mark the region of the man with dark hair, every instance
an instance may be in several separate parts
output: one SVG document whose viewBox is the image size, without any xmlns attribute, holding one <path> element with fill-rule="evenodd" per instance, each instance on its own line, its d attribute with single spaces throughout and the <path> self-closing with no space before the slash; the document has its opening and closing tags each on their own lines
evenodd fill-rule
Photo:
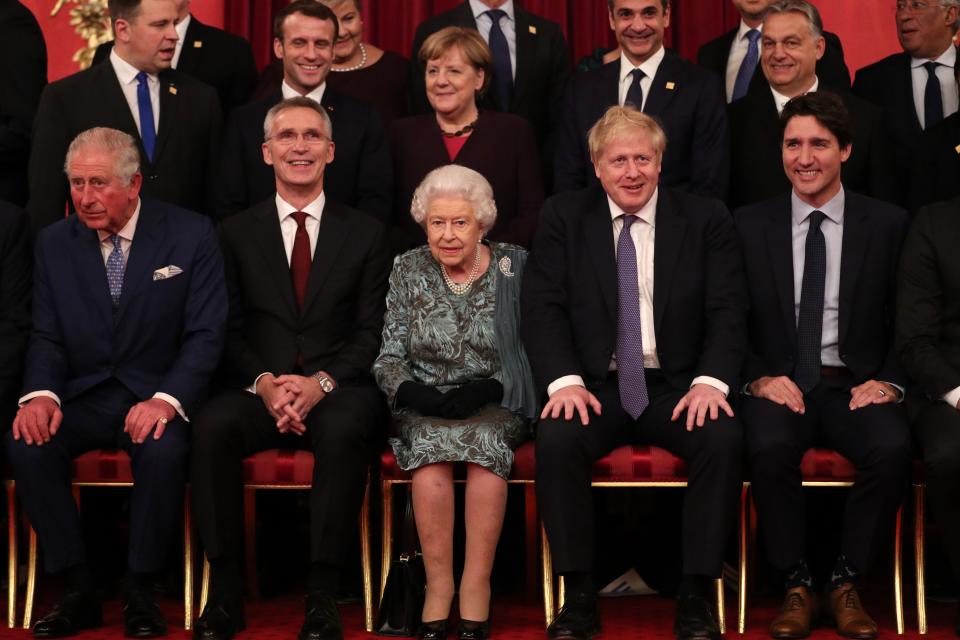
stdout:
<svg viewBox="0 0 960 640">
<path fill-rule="evenodd" d="M 904 204 L 910 203 L 911 196 L 908 182 L 918 150 L 921 133 L 934 127 L 943 119 L 958 111 L 958 82 L 954 72 L 957 60 L 957 49 L 954 45 L 954 39 L 960 27 L 960 0 L 896 0 L 895 19 L 898 39 L 903 50 L 857 71 L 853 87 L 853 93 L 881 108 L 884 113 L 884 134 L 891 147 L 897 150 L 896 158 L 898 201 Z"/>
<path fill-rule="evenodd" d="M 283 62 L 283 81 L 279 90 L 266 98 L 235 110 L 227 125 L 220 168 L 215 209 L 218 217 L 225 217 L 272 197 L 275 192 L 274 171 L 263 162 L 262 142 L 262 124 L 269 109 L 284 99 L 305 95 L 324 106 L 333 124 L 333 141 L 337 148 L 336 159 L 326 169 L 326 196 L 333 201 L 364 211 L 385 222 L 390 222 L 393 188 L 392 163 L 380 115 L 374 107 L 330 90 L 325 81 L 332 65 L 333 49 L 338 33 L 338 20 L 330 8 L 314 0 L 295 0 L 277 14 L 274 21 L 273 53 Z"/>
<path fill-rule="evenodd" d="M 767 199 L 785 191 L 790 184 L 781 169 L 779 116 L 786 102 L 795 97 L 824 88 L 817 74 L 817 63 L 824 55 L 826 45 L 818 10 L 808 0 L 778 0 L 769 5 L 764 16 L 760 65 L 770 87 L 766 91 L 748 93 L 746 97 L 728 105 L 732 145 L 729 202 L 732 207 L 747 205 Z M 881 137 L 882 127 L 880 114 L 877 108 L 847 94 L 840 94 L 851 116 L 854 132 L 854 141 L 850 158 L 842 167 L 844 185 L 859 192 L 883 199 L 890 197 L 892 180 L 889 158 Z"/>
<path fill-rule="evenodd" d="M 904 210 L 844 189 L 840 167 L 851 155 L 852 126 L 844 102 L 832 93 L 820 92 L 799 96 L 786 103 L 780 120 L 782 164 L 793 191 L 734 212 L 741 240 L 750 296 L 750 311 L 747 328 L 750 343 L 744 369 L 741 407 L 752 486 L 771 564 L 785 576 L 786 597 L 781 611 L 771 623 L 770 634 L 777 639 L 807 637 L 818 612 L 812 576 L 805 557 L 806 526 L 800 474 L 801 459 L 810 447 L 827 446 L 849 459 L 856 466 L 856 482 L 851 490 L 840 527 L 840 553 L 827 583 L 829 611 L 841 635 L 854 638 L 875 638 L 878 627 L 862 608 L 857 590 L 857 579 L 867 571 L 899 505 L 908 476 L 911 452 L 909 427 L 901 405 L 906 379 L 893 348 L 896 268 L 908 221 Z"/>
<path fill-rule="evenodd" d="M 257 82 L 258 74 L 251 46 L 247 40 L 236 35 L 203 23 L 190 13 L 190 0 L 175 0 L 177 7 L 176 31 L 179 37 L 171 66 L 179 71 L 190 75 L 214 87 L 217 91 L 224 114 L 228 114 L 235 108 L 246 103 L 250 97 Z M 113 40 L 100 45 L 94 54 L 93 64 L 98 64 L 107 60 L 113 47 Z"/>
<path fill-rule="evenodd" d="M 669 0 L 608 0 L 609 23 L 619 43 L 622 54 L 618 59 L 599 68 L 574 76 L 568 88 L 554 163 L 554 192 L 579 189 L 596 183 L 587 146 L 587 132 L 611 105 L 631 103 L 644 112 L 661 120 L 670 144 L 663 161 L 661 180 L 665 186 L 678 187 L 695 194 L 723 199 L 726 192 L 729 158 L 729 143 L 726 116 L 720 82 L 714 75 L 684 60 L 663 46 L 664 33 L 672 18 Z"/>
<path fill-rule="evenodd" d="M 125 636 L 137 638 L 164 636 L 167 626 L 153 596 L 153 584 L 166 563 L 171 540 L 176 538 L 184 496 L 190 427 L 221 353 L 227 301 L 222 260 L 213 226 L 207 217 L 139 196 L 142 177 L 136 140 L 125 132 L 96 127 L 77 136 L 69 146 L 64 164 L 77 214 L 45 228 L 37 238 L 34 264 L 33 321 L 19 411 L 5 440 L 19 496 L 43 547 L 46 570 L 63 574 L 65 593 L 49 614 L 35 622 L 33 636 L 58 639 L 101 624 L 101 608 L 84 543 L 81 523 L 70 485 L 70 463 L 78 455 L 96 448 L 121 448 L 130 455 L 134 484 L 131 499 L 127 591 L 123 616 Z"/>
<path fill-rule="evenodd" d="M 909 192 L 909 209 L 914 212 L 924 205 L 952 199 L 960 195 L 960 116 L 960 111 L 956 111 L 939 123 L 925 130 L 921 136 L 917 151 L 913 157 L 914 163 Z M 954 67 L 954 73 L 960 84 L 960 65 Z"/>
<path fill-rule="evenodd" d="M 191 483 L 199 531 L 211 565 L 211 594 L 194 634 L 198 640 L 227 640 L 244 627 L 240 572 L 242 507 L 240 478 L 243 458 L 262 450 L 277 447 L 307 449 L 315 455 L 310 496 L 310 561 L 305 618 L 299 640 L 336 640 L 344 636 L 334 599 L 362 500 L 368 464 L 387 416 L 386 405 L 369 371 L 379 351 L 391 257 L 384 226 L 372 216 L 327 199 L 325 169 L 340 151 L 332 141 L 327 110 L 311 98 L 300 96 L 273 105 L 261 123 L 263 160 L 275 175 L 274 197 L 223 221 L 221 230 L 230 299 L 222 377 L 223 392 L 206 402 L 194 429 Z"/>
<path fill-rule="evenodd" d="M 111 127 L 132 135 L 138 142 L 144 179 L 142 188 L 144 195 L 200 212 L 207 212 L 208 190 L 213 179 L 213 166 L 221 151 L 217 146 L 221 124 L 221 113 L 216 92 L 204 83 L 170 68 L 179 34 L 175 31 L 176 9 L 173 0 L 111 0 L 115 45 L 109 57 L 109 64 L 101 64 L 48 85 L 42 95 L 36 118 L 29 166 L 30 198 L 28 209 L 32 223 L 37 230 L 63 218 L 68 204 L 68 187 L 61 170 L 64 156 L 71 140 L 82 131 L 97 126 Z"/>
<path fill-rule="evenodd" d="M 753 92 L 764 92 L 769 85 L 759 66 L 759 53 L 764 11 L 774 0 L 732 0 L 741 17 L 738 27 L 700 47 L 697 53 L 697 64 L 714 72 L 724 79 L 727 102 L 731 102 Z M 817 61 L 817 74 L 825 88 L 846 92 L 850 87 L 850 73 L 845 63 L 841 41 L 837 35 L 823 31 L 826 45 L 823 58 Z"/>
</svg>

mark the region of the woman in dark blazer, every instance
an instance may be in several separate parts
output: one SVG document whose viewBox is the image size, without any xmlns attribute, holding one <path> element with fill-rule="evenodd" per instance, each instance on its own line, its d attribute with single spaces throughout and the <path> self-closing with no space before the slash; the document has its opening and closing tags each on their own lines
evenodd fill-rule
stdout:
<svg viewBox="0 0 960 640">
<path fill-rule="evenodd" d="M 491 183 L 498 209 L 497 221 L 487 236 L 493 240 L 529 246 L 544 197 L 537 147 L 533 130 L 525 119 L 511 114 L 478 110 L 477 99 L 488 87 L 492 73 L 492 56 L 486 43 L 475 30 L 449 26 L 433 34 L 424 43 L 418 56 L 425 65 L 426 94 L 435 113 L 405 118 L 394 122 L 388 131 L 394 156 L 396 195 L 395 199 L 396 249 L 402 250 L 421 245 L 425 239 L 422 229 L 413 223 L 408 214 L 414 190 L 431 170 L 454 162 L 478 171 Z"/>
</svg>

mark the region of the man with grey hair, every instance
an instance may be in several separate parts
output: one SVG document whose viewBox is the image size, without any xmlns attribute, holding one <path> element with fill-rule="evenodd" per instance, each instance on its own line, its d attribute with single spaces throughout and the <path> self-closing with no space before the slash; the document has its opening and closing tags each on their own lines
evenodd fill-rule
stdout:
<svg viewBox="0 0 960 640">
<path fill-rule="evenodd" d="M 896 165 L 898 197 L 901 203 L 924 201 L 923 195 L 911 194 L 908 183 L 915 156 L 919 150 L 921 134 L 958 110 L 958 82 L 954 70 L 957 60 L 957 51 L 954 40 L 960 26 L 960 0 L 895 0 L 895 19 L 898 39 L 903 50 L 859 70 L 853 86 L 853 93 L 881 108 L 884 113 L 885 136 L 891 147 L 896 149 Z"/>
<path fill-rule="evenodd" d="M 279 102 L 266 113 L 261 155 L 274 174 L 275 196 L 223 221 L 221 233 L 230 296 L 226 347 L 220 381 L 223 392 L 207 402 L 197 419 L 193 434 L 192 490 L 200 535 L 211 565 L 211 595 L 194 631 L 196 639 L 226 640 L 245 627 L 240 572 L 242 508 L 240 479 L 243 458 L 268 448 L 307 449 L 314 455 L 310 508 L 311 547 L 305 620 L 299 636 L 300 640 L 326 640 L 344 637 L 334 597 L 355 530 L 350 526 L 360 509 L 369 461 L 386 417 L 386 407 L 369 371 L 379 351 L 391 257 L 384 226 L 371 215 L 336 203 L 326 195 L 325 169 L 336 153 L 326 109 L 311 98 L 300 96 Z"/>
<path fill-rule="evenodd" d="M 780 167 L 779 142 L 780 138 L 779 115 L 790 98 L 824 89 L 817 74 L 817 62 L 823 58 L 827 46 L 818 9 L 806 0 L 778 0 L 769 5 L 764 16 L 760 65 L 769 87 L 766 91 L 748 93 L 746 97 L 731 104 L 728 110 L 732 140 L 731 149 L 729 205 L 733 208 L 759 202 L 789 189 L 789 181 Z M 881 116 L 877 108 L 846 93 L 840 93 L 853 121 L 854 131 L 852 154 L 842 169 L 844 184 L 860 193 L 881 199 L 892 198 L 890 161 L 881 136 Z"/>
<path fill-rule="evenodd" d="M 187 468 L 189 421 L 195 416 L 221 352 L 227 301 L 222 261 L 213 226 L 207 218 L 168 204 L 139 198 L 143 177 L 139 169 L 139 154 L 133 137 L 115 129 L 97 128 L 80 133 L 69 146 L 65 168 L 77 214 L 41 230 L 35 245 L 33 329 L 29 344 L 20 408 L 5 441 L 21 501 L 42 543 L 47 571 L 64 575 L 66 592 L 54 609 L 34 625 L 34 637 L 64 637 L 101 624 L 101 609 L 84 546 L 82 529 L 70 485 L 70 465 L 74 457 L 96 448 L 121 448 L 130 455 L 134 484 L 131 500 L 128 591 L 124 611 L 124 630 L 127 637 L 154 637 L 166 634 L 166 624 L 151 595 L 155 574 L 164 568 L 171 538 L 176 538 Z"/>
</svg>

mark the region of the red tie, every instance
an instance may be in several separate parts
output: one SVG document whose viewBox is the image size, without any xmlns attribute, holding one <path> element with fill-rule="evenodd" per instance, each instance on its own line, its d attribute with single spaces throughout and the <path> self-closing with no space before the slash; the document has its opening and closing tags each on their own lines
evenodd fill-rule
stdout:
<svg viewBox="0 0 960 640">
<path fill-rule="evenodd" d="M 291 275 L 298 306 L 302 308 L 306 293 L 309 274 L 311 267 L 310 239 L 305 226 L 306 212 L 297 211 L 291 214 L 297 223 L 297 229 L 291 255 L 290 263 Z"/>
</svg>

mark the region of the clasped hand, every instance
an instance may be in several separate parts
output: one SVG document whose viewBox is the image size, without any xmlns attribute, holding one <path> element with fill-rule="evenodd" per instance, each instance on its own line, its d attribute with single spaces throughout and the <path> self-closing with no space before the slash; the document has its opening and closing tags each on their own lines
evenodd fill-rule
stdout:
<svg viewBox="0 0 960 640">
<path fill-rule="evenodd" d="M 63 417 L 61 409 L 53 399 L 47 396 L 38 396 L 28 401 L 18 412 L 13 423 L 12 432 L 15 440 L 23 440 L 25 444 L 41 446 L 51 440 L 59 430 Z M 157 398 L 152 398 L 136 404 L 128 411 L 124 423 L 124 432 L 128 433 L 133 443 L 142 444 L 153 433 L 154 440 L 159 440 L 165 431 L 167 423 L 177 415 L 174 407 L 164 400 Z"/>
<path fill-rule="evenodd" d="M 290 374 L 282 375 L 278 377 L 269 374 L 261 377 L 257 384 L 256 390 L 270 415 L 275 419 L 277 428 L 280 433 L 292 433 L 302 435 L 306 432 L 305 419 L 314 406 L 323 399 L 326 395 L 315 378 Z"/>
<path fill-rule="evenodd" d="M 451 419 L 465 419 L 487 404 L 499 402 L 503 395 L 503 386 L 495 379 L 491 378 L 467 383 L 443 393 L 436 387 L 409 381 L 402 383 L 398 389 L 396 397 L 397 405 L 413 409 L 422 415 L 435 416 Z"/>
</svg>

